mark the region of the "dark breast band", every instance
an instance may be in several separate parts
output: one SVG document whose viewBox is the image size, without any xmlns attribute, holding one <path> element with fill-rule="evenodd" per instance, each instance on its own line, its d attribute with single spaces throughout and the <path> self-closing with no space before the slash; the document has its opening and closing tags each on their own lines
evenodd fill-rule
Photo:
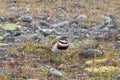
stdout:
<svg viewBox="0 0 120 80">
<path fill-rule="evenodd" d="M 69 47 L 67 46 L 62 46 L 58 44 L 57 47 L 57 48 L 61 50 L 65 50 Z"/>
</svg>

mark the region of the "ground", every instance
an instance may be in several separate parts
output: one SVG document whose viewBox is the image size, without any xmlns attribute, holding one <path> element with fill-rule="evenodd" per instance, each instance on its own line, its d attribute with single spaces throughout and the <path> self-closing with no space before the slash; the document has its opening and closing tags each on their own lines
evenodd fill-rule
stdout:
<svg viewBox="0 0 120 80">
<path fill-rule="evenodd" d="M 119 42 L 119 28 L 120 20 L 119 22 L 120 16 L 120 9 L 119 0 L 62 0 L 8 0 L 2 0 L 0 3 L 0 80 L 28 80 L 32 79 L 37 80 L 115 80 L 113 79 L 120 80 L 118 79 L 120 72 L 120 53 L 118 48 L 119 48 L 120 44 L 116 44 Z M 62 54 L 57 54 L 59 55 L 54 54 L 51 50 L 51 43 L 54 38 L 61 35 L 68 35 L 70 41 L 70 46 L 67 51 Z M 110 38 L 105 37 L 102 33 L 106 33 L 107 26 L 105 25 L 107 21 L 101 15 L 112 15 L 112 19 L 115 21 L 116 25 L 114 29 L 110 33 Z M 49 71 L 52 67 L 59 71 L 65 73 L 63 76 L 56 77 L 57 73 L 53 75 L 52 72 L 49 76 Z M 97 37 L 94 32 L 100 32 L 103 36 L 99 40 L 95 38 Z M 95 31 L 98 24 L 103 25 L 98 31 Z M 119 45 L 115 49 L 114 46 L 115 44 Z M 117 36 L 117 37 L 113 34 L 114 32 Z M 93 33 L 89 31 L 93 31 Z M 103 53 L 99 54 L 96 53 Z"/>
</svg>

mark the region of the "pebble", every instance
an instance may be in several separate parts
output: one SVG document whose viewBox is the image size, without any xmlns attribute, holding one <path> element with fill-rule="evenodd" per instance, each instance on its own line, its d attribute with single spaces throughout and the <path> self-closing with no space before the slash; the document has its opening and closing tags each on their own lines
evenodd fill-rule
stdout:
<svg viewBox="0 0 120 80">
<path fill-rule="evenodd" d="M 32 20 L 32 16 L 22 16 L 18 19 L 21 21 L 26 22 L 31 22 Z"/>
<path fill-rule="evenodd" d="M 61 72 L 54 68 L 50 68 L 50 71 L 49 69 L 48 75 L 53 75 L 57 77 L 62 77 L 66 74 L 62 72 Z"/>
</svg>

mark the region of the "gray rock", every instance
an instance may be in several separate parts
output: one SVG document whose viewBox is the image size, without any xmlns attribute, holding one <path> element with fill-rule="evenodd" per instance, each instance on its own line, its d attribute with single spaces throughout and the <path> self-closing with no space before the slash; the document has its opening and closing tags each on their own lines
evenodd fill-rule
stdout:
<svg viewBox="0 0 120 80">
<path fill-rule="evenodd" d="M 116 23 L 113 19 L 112 21 L 108 22 L 107 27 L 110 27 L 108 28 L 113 29 L 117 27 Z"/>
<path fill-rule="evenodd" d="M 7 20 L 12 21 L 12 22 L 17 20 L 20 16 L 19 14 L 15 13 L 13 14 L 11 14 L 7 15 L 6 19 L 7 17 Z"/>
<path fill-rule="evenodd" d="M 37 79 L 23 79 L 26 80 L 39 80 Z"/>
<path fill-rule="evenodd" d="M 3 40 L 4 39 L 3 36 L 0 36 L 0 40 Z"/>
<path fill-rule="evenodd" d="M 14 37 L 10 32 L 9 34 L 8 32 L 3 35 L 4 40 L 3 38 L 4 41 L 7 41 L 10 42 L 8 41 L 12 42 L 16 39 Z"/>
<path fill-rule="evenodd" d="M 45 29 L 39 28 L 40 31 L 45 37 L 49 35 L 56 34 L 58 32 L 56 30 L 52 29 Z"/>
<path fill-rule="evenodd" d="M 38 19 L 43 20 L 47 19 L 48 16 L 40 15 L 36 15 L 35 18 Z"/>
<path fill-rule="evenodd" d="M 41 34 L 33 34 L 31 37 L 32 40 L 35 40 L 33 41 L 39 43 L 43 38 L 44 40 L 44 36 Z"/>
<path fill-rule="evenodd" d="M 95 49 L 88 49 L 83 52 L 77 55 L 80 57 L 87 58 L 94 57 L 95 55 L 98 56 L 102 55 L 102 51 Z"/>
<path fill-rule="evenodd" d="M 2 16 L 0 16 L 0 22 L 2 22 L 2 23 L 6 21 L 6 19 Z"/>
<path fill-rule="evenodd" d="M 117 42 L 113 44 L 113 48 L 117 50 L 120 50 L 120 42 Z"/>
<path fill-rule="evenodd" d="M 107 20 L 107 22 L 109 22 L 113 20 L 113 19 L 112 15 L 108 14 L 103 14 L 102 17 L 103 18 Z"/>
<path fill-rule="evenodd" d="M 19 9 L 17 7 L 13 6 L 9 8 L 11 9 L 9 10 L 16 11 Z"/>
<path fill-rule="evenodd" d="M 26 22 L 31 22 L 32 21 L 32 17 L 30 16 L 22 16 L 18 19 L 21 21 Z"/>
<path fill-rule="evenodd" d="M 69 21 L 61 21 L 63 22 L 56 23 L 51 25 L 51 27 L 57 27 L 64 26 L 69 24 Z"/>
<path fill-rule="evenodd" d="M 0 74 L 3 74 L 3 70 L 0 66 Z"/>
<path fill-rule="evenodd" d="M 119 74 L 115 76 L 115 80 L 120 80 L 120 74 Z"/>
<path fill-rule="evenodd" d="M 65 76 L 65 73 L 61 72 L 54 68 L 50 68 L 49 72 L 48 70 L 48 75 L 53 75 L 57 77 L 61 77 Z"/>
<path fill-rule="evenodd" d="M 50 27 L 50 24 L 49 23 L 45 21 L 41 21 L 40 25 Z"/>
<path fill-rule="evenodd" d="M 101 16 L 105 19 L 106 19 L 106 27 L 114 29 L 112 28 L 116 28 L 116 24 L 115 20 L 112 15 L 108 14 L 105 14 Z"/>
<path fill-rule="evenodd" d="M 92 30 L 96 31 L 100 31 L 104 26 L 104 24 L 99 23 L 97 24 L 91 28 Z"/>
<path fill-rule="evenodd" d="M 117 34 L 117 40 L 120 41 L 120 34 Z"/>
<path fill-rule="evenodd" d="M 15 31 L 11 34 L 14 36 L 20 36 L 21 34 L 21 32 L 19 31 Z"/>
<path fill-rule="evenodd" d="M 71 24 L 75 23 L 81 25 L 85 25 L 84 20 L 86 20 L 87 16 L 85 15 L 76 15 L 74 19 L 69 22 Z"/>
</svg>

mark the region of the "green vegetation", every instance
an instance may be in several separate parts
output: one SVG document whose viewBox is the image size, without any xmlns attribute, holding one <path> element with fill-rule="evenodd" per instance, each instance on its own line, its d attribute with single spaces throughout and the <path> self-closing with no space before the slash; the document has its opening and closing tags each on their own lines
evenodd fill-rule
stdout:
<svg viewBox="0 0 120 80">
<path fill-rule="evenodd" d="M 12 30 L 10 31 L 22 28 L 22 26 L 13 24 L 8 23 L 10 24 L 6 24 L 0 27 L 5 30 Z"/>
</svg>

